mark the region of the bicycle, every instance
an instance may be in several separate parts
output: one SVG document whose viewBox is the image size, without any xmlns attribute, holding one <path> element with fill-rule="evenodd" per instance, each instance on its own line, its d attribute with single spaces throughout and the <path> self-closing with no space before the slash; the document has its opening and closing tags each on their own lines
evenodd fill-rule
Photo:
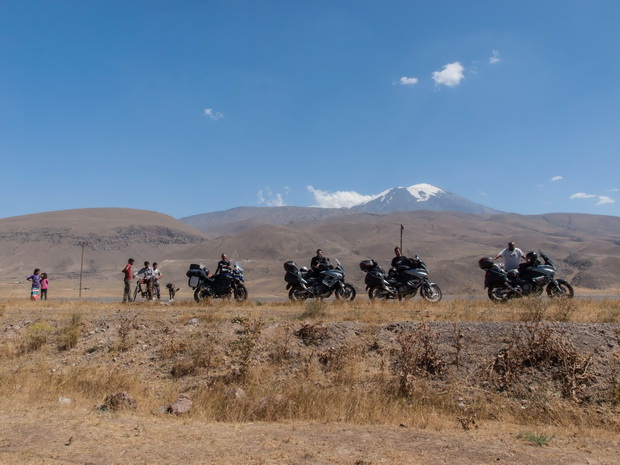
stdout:
<svg viewBox="0 0 620 465">
<path fill-rule="evenodd" d="M 138 279 L 134 290 L 133 297 L 132 301 L 136 301 L 138 297 L 144 298 L 148 301 L 152 301 L 153 292 L 152 285 L 150 286 L 147 284 L 145 279 Z"/>
</svg>

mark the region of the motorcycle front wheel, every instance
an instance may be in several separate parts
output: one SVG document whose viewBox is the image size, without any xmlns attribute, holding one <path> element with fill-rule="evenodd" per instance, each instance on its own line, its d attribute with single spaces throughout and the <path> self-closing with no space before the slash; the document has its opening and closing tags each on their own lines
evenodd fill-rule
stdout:
<svg viewBox="0 0 620 465">
<path fill-rule="evenodd" d="M 340 300 L 349 301 L 353 301 L 356 296 L 356 291 L 353 286 L 349 284 L 345 284 L 343 288 L 337 288 L 335 291 L 335 295 L 336 299 Z"/>
<path fill-rule="evenodd" d="M 569 283 L 564 280 L 558 279 L 557 282 L 557 286 L 553 283 L 549 283 L 546 290 L 549 298 L 558 298 L 569 299 L 573 298 L 574 294 L 574 289 Z"/>
<path fill-rule="evenodd" d="M 246 287 L 242 284 L 237 284 L 236 288 L 234 291 L 234 297 L 237 302 L 242 302 L 246 300 L 248 296 L 248 293 Z"/>
<path fill-rule="evenodd" d="M 420 294 L 423 299 L 429 302 L 434 303 L 439 302 L 442 298 L 442 292 L 438 285 L 434 284 L 424 284 L 420 290 Z"/>
<path fill-rule="evenodd" d="M 488 292 L 488 296 L 491 301 L 498 303 L 503 303 L 507 302 L 510 298 L 510 290 L 506 288 L 499 288 L 489 288 Z"/>
<path fill-rule="evenodd" d="M 300 286 L 294 286 L 296 287 L 291 288 L 289 292 L 289 299 L 295 301 L 305 301 L 309 296 L 307 291 Z"/>
<path fill-rule="evenodd" d="M 377 287 L 371 287 L 368 292 L 368 296 L 370 300 L 386 300 L 390 297 L 390 293 L 384 289 L 380 286 L 375 286 Z"/>
</svg>

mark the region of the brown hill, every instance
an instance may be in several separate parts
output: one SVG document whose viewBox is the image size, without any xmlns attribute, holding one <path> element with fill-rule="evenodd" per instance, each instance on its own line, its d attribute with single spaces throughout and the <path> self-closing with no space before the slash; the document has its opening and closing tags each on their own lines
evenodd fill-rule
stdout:
<svg viewBox="0 0 620 465">
<path fill-rule="evenodd" d="M 188 245 L 205 242 L 206 236 L 180 221 L 158 212 L 113 208 L 99 208 L 58 211 L 0 219 L 0 272 L 12 282 L 22 280 L 37 267 L 47 271 L 56 279 L 74 278 L 79 275 L 82 248 L 79 243 L 84 243 L 84 274 L 94 280 L 118 278 L 120 269 L 131 255 L 140 263 L 147 259 L 162 262 L 175 254 L 178 249 Z"/>
<path fill-rule="evenodd" d="M 332 259 L 338 258 L 345 266 L 348 280 L 364 295 L 363 273 L 357 268 L 360 260 L 372 258 L 387 266 L 400 239 L 400 225 L 404 225 L 403 248 L 406 255 L 419 254 L 429 266 L 432 280 L 438 283 L 445 293 L 458 294 L 469 293 L 482 294 L 483 273 L 475 264 L 481 256 L 494 255 L 513 239 L 523 251 L 542 249 L 552 257 L 558 266 L 558 275 L 581 287 L 596 289 L 614 289 L 619 285 L 620 265 L 620 218 L 580 214 L 517 215 L 513 214 L 479 215 L 445 212 L 420 211 L 382 215 L 361 213 L 283 224 L 263 224 L 218 237 L 206 236 L 179 220 L 156 212 L 122 209 L 88 209 L 55 212 L 0 219 L 0 270 L 9 282 L 23 279 L 36 265 L 59 277 L 75 280 L 79 273 L 81 248 L 78 243 L 86 240 L 84 267 L 88 287 L 119 287 L 121 276 L 119 271 L 130 255 L 140 263 L 146 259 L 160 262 L 166 280 L 181 285 L 181 297 L 189 297 L 185 274 L 190 263 L 202 263 L 213 269 L 223 251 L 244 267 L 250 296 L 286 296 L 282 262 L 291 259 L 306 267 L 319 246 Z"/>
</svg>

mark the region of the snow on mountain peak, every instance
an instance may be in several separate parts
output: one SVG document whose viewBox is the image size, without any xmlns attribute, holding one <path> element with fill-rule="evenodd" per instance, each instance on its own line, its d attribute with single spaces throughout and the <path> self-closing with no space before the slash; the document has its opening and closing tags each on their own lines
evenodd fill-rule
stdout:
<svg viewBox="0 0 620 465">
<path fill-rule="evenodd" d="M 418 202 L 428 201 L 430 197 L 446 192 L 441 189 L 426 183 L 421 183 L 406 188 L 410 194 L 414 196 Z"/>
</svg>

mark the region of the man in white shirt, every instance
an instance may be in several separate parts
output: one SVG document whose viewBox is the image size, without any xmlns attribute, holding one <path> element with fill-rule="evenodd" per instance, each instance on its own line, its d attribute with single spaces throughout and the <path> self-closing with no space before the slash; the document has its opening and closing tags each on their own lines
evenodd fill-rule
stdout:
<svg viewBox="0 0 620 465">
<path fill-rule="evenodd" d="M 508 247 L 504 249 L 497 255 L 492 260 L 496 260 L 501 257 L 503 258 L 504 268 L 506 271 L 514 269 L 518 269 L 521 260 L 525 255 L 520 248 L 516 248 L 515 243 L 511 241 L 508 243 Z"/>
<path fill-rule="evenodd" d="M 158 263 L 154 261 L 153 265 L 153 269 L 152 273 L 153 279 L 153 283 L 154 291 L 153 300 L 157 299 L 159 302 L 160 298 L 160 284 L 159 280 L 163 277 L 163 275 L 161 271 L 158 267 Z"/>
</svg>

